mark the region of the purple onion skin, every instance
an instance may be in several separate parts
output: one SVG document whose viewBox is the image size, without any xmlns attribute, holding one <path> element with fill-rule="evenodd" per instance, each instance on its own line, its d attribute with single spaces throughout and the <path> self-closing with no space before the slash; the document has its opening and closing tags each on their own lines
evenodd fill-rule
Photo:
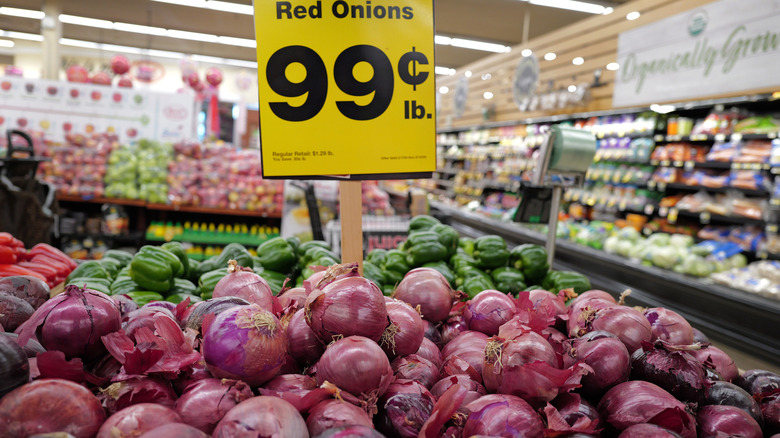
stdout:
<svg viewBox="0 0 780 438">
<path fill-rule="evenodd" d="M 217 426 L 213 434 L 213 438 L 253 438 L 262 437 L 295 438 L 308 436 L 308 430 L 305 421 L 293 405 L 288 402 L 277 397 L 267 396 L 258 396 L 242 402 L 227 413 Z"/>
<path fill-rule="evenodd" d="M 590 396 L 597 396 L 613 386 L 628 380 L 631 369 L 631 359 L 628 351 L 623 343 L 613 334 L 602 331 L 592 331 L 579 338 L 570 339 L 564 343 L 564 367 L 570 367 L 578 361 L 582 361 L 593 368 L 594 372 L 584 375 L 581 381 L 583 394 Z"/>
<path fill-rule="evenodd" d="M 446 320 L 452 307 L 452 298 L 453 292 L 446 278 L 436 270 L 428 268 L 416 268 L 406 274 L 393 293 L 393 297 L 409 303 L 413 307 L 420 306 L 423 319 L 436 323 Z"/>
<path fill-rule="evenodd" d="M 684 318 L 674 311 L 664 308 L 650 308 L 645 310 L 644 314 L 651 326 L 652 330 L 652 341 L 654 342 L 659 339 L 666 342 L 677 345 L 691 345 L 694 341 L 694 333 L 692 328 L 688 322 Z"/>
<path fill-rule="evenodd" d="M 4 335 L 0 337 L 0 397 L 16 388 L 28 383 L 30 375 L 30 364 L 23 348 L 19 346 L 15 339 Z"/>
<path fill-rule="evenodd" d="M 288 350 L 290 355 L 302 364 L 308 364 L 316 362 L 325 351 L 325 346 L 319 339 L 306 322 L 303 309 L 299 309 L 293 315 L 290 320 L 287 328 L 288 342 Z"/>
<path fill-rule="evenodd" d="M 414 353 L 419 349 L 424 337 L 425 326 L 419 313 L 409 305 L 399 300 L 386 303 L 387 314 L 390 322 L 379 344 L 391 359 L 396 357 L 409 355 Z"/>
<path fill-rule="evenodd" d="M 35 310 L 50 299 L 50 288 L 45 282 L 38 278 L 33 276 L 21 275 L 23 276 L 13 276 L 0 278 L 0 293 L 7 293 L 22 299 L 30 304 Z"/>
<path fill-rule="evenodd" d="M 571 393 L 561 393 L 551 403 L 559 412 L 564 418 L 569 425 L 574 425 L 580 418 L 585 417 L 596 422 L 596 428 L 599 429 L 598 423 L 600 420 L 600 414 L 596 408 L 583 398 Z"/>
<path fill-rule="evenodd" d="M 502 292 L 495 290 L 486 290 L 479 293 L 467 303 L 464 316 L 470 330 L 478 331 L 490 336 L 496 335 L 500 326 L 510 320 L 517 313 L 517 308 L 512 298 Z"/>
<path fill-rule="evenodd" d="M 753 396 L 775 391 L 780 389 L 780 375 L 774 373 L 766 370 L 754 369 L 746 371 L 741 375 L 732 380 L 733 382 L 744 389 Z"/>
<path fill-rule="evenodd" d="M 207 438 L 210 436 L 196 428 L 186 424 L 178 423 L 170 423 L 165 425 L 159 426 L 143 434 L 139 438 L 169 438 L 173 437 L 180 438 Z"/>
<path fill-rule="evenodd" d="M 454 339 L 464 332 L 469 331 L 469 327 L 463 315 L 456 315 L 449 318 L 441 325 L 441 343 L 440 347 L 443 349 Z"/>
<path fill-rule="evenodd" d="M 390 364 L 393 370 L 397 379 L 410 380 L 417 381 L 427 388 L 431 388 L 437 381 L 439 377 L 439 368 L 429 360 L 415 355 L 409 355 L 397 358 Z"/>
<path fill-rule="evenodd" d="M 440 380 L 431 388 L 431 392 L 437 399 L 443 395 L 450 387 L 456 384 L 460 385 L 467 389 L 468 391 L 476 393 L 480 396 L 486 395 L 487 391 L 482 384 L 473 380 L 469 375 L 454 375 L 452 376 L 448 376 Z"/>
<path fill-rule="evenodd" d="M 146 327 L 153 331 L 155 330 L 155 321 L 159 318 L 168 318 L 177 323 L 178 323 L 172 312 L 162 307 L 151 307 L 147 308 L 140 308 L 125 315 L 122 324 L 122 328 L 127 335 L 132 339 L 135 340 L 135 332 L 142 327 Z"/>
<path fill-rule="evenodd" d="M 434 402 L 436 399 L 428 389 L 417 381 L 410 380 L 396 379 L 389 385 L 387 390 L 380 399 L 380 406 L 390 398 L 396 395 L 407 394 L 424 397 Z"/>
<path fill-rule="evenodd" d="M 77 438 L 93 438 L 106 419 L 106 415 L 98 399 L 84 386 L 69 381 L 58 379 L 43 379 L 26 384 L 0 398 L 0 430 L 4 437 L 27 437 L 37 433 L 66 432 Z"/>
<path fill-rule="evenodd" d="M 617 438 L 680 438 L 680 435 L 659 426 L 652 424 L 645 423 L 635 425 L 628 428 L 621 433 Z"/>
<path fill-rule="evenodd" d="M 743 389 L 732 383 L 723 381 L 714 382 L 708 389 L 706 398 L 703 405 L 727 405 L 736 407 L 743 410 L 756 420 L 759 425 L 763 425 L 763 417 L 759 403 L 748 393 Z"/>
<path fill-rule="evenodd" d="M 385 436 L 370 427 L 359 425 L 352 425 L 348 426 L 343 426 L 326 431 L 316 436 L 311 437 L 313 438 L 385 438 Z"/>
<path fill-rule="evenodd" d="M 765 434 L 780 434 L 780 392 L 777 392 L 762 398 L 761 405 L 762 415 L 764 420 Z"/>
<path fill-rule="evenodd" d="M 423 319 L 424 328 L 425 326 L 424 334 L 425 338 L 429 340 L 435 344 L 439 349 L 445 344 L 443 343 L 441 333 L 435 324 Z"/>
<path fill-rule="evenodd" d="M 373 423 L 366 413 L 359 407 L 343 401 L 333 399 L 320 402 L 310 410 L 306 422 L 310 436 L 315 436 L 329 429 L 342 426 L 353 425 L 361 425 L 373 427 Z"/>
<path fill-rule="evenodd" d="M 393 371 L 387 357 L 379 346 L 373 341 L 367 338 L 359 336 L 350 336 L 337 341 L 328 347 L 317 364 L 317 382 L 320 386 L 327 381 L 354 395 L 366 394 L 376 391 L 378 397 L 383 394 L 393 379 Z"/>
<path fill-rule="evenodd" d="M 642 380 L 652 382 L 665 389 L 679 400 L 699 403 L 706 395 L 707 381 L 703 365 L 687 352 L 683 351 L 669 351 L 657 348 L 649 351 L 637 350 L 632 356 L 631 379 L 636 380 Z"/>
<path fill-rule="evenodd" d="M 699 411 L 697 416 L 698 432 L 699 437 L 734 436 L 738 436 L 744 438 L 762 438 L 763 434 L 761 428 L 755 420 L 747 413 L 741 409 L 733 406 L 719 406 L 712 405 L 702 407 Z"/>
<path fill-rule="evenodd" d="M 13 332 L 20 325 L 30 318 L 30 316 L 34 313 L 35 309 L 26 301 L 13 295 L 5 293 L 0 293 L 0 325 L 6 332 Z"/>
<path fill-rule="evenodd" d="M 187 387 L 184 393 L 176 402 L 174 409 L 182 417 L 182 422 L 194 427 L 203 432 L 210 434 L 227 412 L 239 403 L 254 396 L 248 385 L 241 381 L 209 378 L 197 381 Z"/>
<path fill-rule="evenodd" d="M 482 374 L 484 354 L 485 348 L 488 342 L 488 336 L 480 332 L 472 331 L 465 331 L 447 344 L 442 351 L 442 356 L 445 362 L 451 356 L 456 355 L 467 362 L 480 374 Z"/>
<path fill-rule="evenodd" d="M 177 397 L 169 381 L 158 378 L 143 376 L 139 376 L 122 381 L 113 383 L 101 391 L 98 397 L 102 400 L 106 410 L 110 415 L 130 406 L 143 403 L 155 403 L 170 408 L 174 408 Z"/>
<path fill-rule="evenodd" d="M 382 410 L 378 419 L 379 429 L 389 436 L 396 436 L 402 438 L 414 438 L 418 437 L 420 430 L 431 414 L 434 404 L 432 400 L 420 395 L 406 394 L 399 394 L 388 399 L 382 406 Z"/>
<path fill-rule="evenodd" d="M 341 337 L 362 336 L 378 342 L 387 328 L 389 321 L 384 297 L 378 287 L 371 281 L 362 277 L 349 277 L 332 282 L 320 290 L 314 290 L 308 296 L 304 309 L 307 322 L 317 336 L 326 344 Z"/>
<path fill-rule="evenodd" d="M 702 332 L 696 328 L 694 326 L 693 330 L 694 334 L 694 342 L 702 344 L 709 344 L 710 342 L 708 337 Z"/>
<path fill-rule="evenodd" d="M 198 303 L 197 307 L 193 310 L 187 318 L 185 326 L 186 328 L 190 328 L 200 332 L 203 319 L 207 314 L 214 314 L 215 316 L 228 309 L 240 305 L 249 305 L 250 303 L 245 299 L 238 297 L 219 297 L 209 299 Z"/>
<path fill-rule="evenodd" d="M 223 311 L 203 333 L 203 355 L 209 370 L 215 377 L 242 380 L 254 388 L 276 376 L 285 361 L 287 353 L 287 335 L 281 324 L 272 313 L 255 304 L 247 306 L 239 306 Z"/>
<path fill-rule="evenodd" d="M 739 374 L 738 368 L 730 356 L 729 356 L 719 348 L 710 345 L 704 348 L 690 352 L 694 357 L 706 367 L 713 369 L 717 372 L 721 379 L 727 381 L 731 381 L 736 378 Z"/>
<path fill-rule="evenodd" d="M 143 305 L 141 308 L 147 309 L 150 308 L 162 308 L 167 310 L 174 314 L 176 308 L 176 304 L 166 301 L 154 301 Z"/>
<path fill-rule="evenodd" d="M 251 271 L 237 270 L 239 271 L 230 272 L 224 277 L 218 281 L 213 290 L 213 297 L 225 297 L 229 296 L 240 297 L 269 311 L 273 312 L 275 305 L 275 298 L 267 281 L 257 274 Z"/>
<path fill-rule="evenodd" d="M 34 339 L 30 339 L 22 348 L 27 358 L 35 358 L 38 354 L 46 351 L 43 347 L 38 341 Z M 3 336 L 12 339 L 14 343 L 17 343 L 16 339 L 18 339 L 18 334 L 5 332 L 0 332 L 0 336 Z"/>
<path fill-rule="evenodd" d="M 152 403 L 143 403 L 131 406 L 117 412 L 110 416 L 100 428 L 96 438 L 114 438 L 117 436 L 138 436 L 155 428 L 165 424 L 174 423 L 181 423 L 181 418 L 177 413 L 171 409 L 161 405 Z"/>
<path fill-rule="evenodd" d="M 441 367 L 443 360 L 441 352 L 437 346 L 433 342 L 426 338 L 424 338 L 421 343 L 420 347 L 415 354 L 428 360 L 438 367 Z"/>
<path fill-rule="evenodd" d="M 110 296 L 119 304 L 120 313 L 123 318 L 131 312 L 139 309 L 139 306 L 128 296 L 124 294 L 114 295 Z"/>
<path fill-rule="evenodd" d="M 625 345 L 630 354 L 641 348 L 643 341 L 648 342 L 652 339 L 652 329 L 649 322 L 642 313 L 630 307 L 624 306 L 616 306 L 598 311 L 592 325 L 592 330 L 603 330 L 615 334 Z"/>
<path fill-rule="evenodd" d="M 317 387 L 316 381 L 312 377 L 299 374 L 284 374 L 275 377 L 263 385 L 263 388 L 279 392 L 290 391 L 311 390 Z"/>
<path fill-rule="evenodd" d="M 469 437 L 475 435 L 500 436 L 509 436 L 521 438 L 535 438 L 543 436 L 544 425 L 540 417 L 527 402 L 516 396 L 508 395 L 491 394 L 482 397 L 464 406 L 469 413 L 463 431 L 463 437 Z"/>
</svg>

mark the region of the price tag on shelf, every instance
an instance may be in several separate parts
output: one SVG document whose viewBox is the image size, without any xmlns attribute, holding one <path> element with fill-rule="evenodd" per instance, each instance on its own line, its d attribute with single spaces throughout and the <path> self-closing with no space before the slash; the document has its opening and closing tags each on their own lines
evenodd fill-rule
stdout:
<svg viewBox="0 0 780 438">
<path fill-rule="evenodd" d="M 718 142 L 725 142 L 726 138 L 725 134 L 720 133 L 722 134 L 717 134 L 714 136 L 714 140 Z"/>
<path fill-rule="evenodd" d="M 686 161 L 684 164 L 684 168 L 686 171 L 690 171 L 694 169 L 695 165 L 695 162 L 693 161 Z"/>
<path fill-rule="evenodd" d="M 743 137 L 741 133 L 733 133 L 730 138 L 731 142 L 739 142 L 741 141 Z"/>
<path fill-rule="evenodd" d="M 679 168 L 679 167 L 683 167 L 683 161 L 674 161 L 673 164 L 673 166 Z"/>
<path fill-rule="evenodd" d="M 665 138 L 663 135 L 659 134 L 654 136 L 654 141 L 657 142 L 662 142 L 666 139 Z"/>
<path fill-rule="evenodd" d="M 667 217 L 668 221 L 673 224 L 677 222 L 678 216 L 678 209 L 676 208 L 670 208 L 668 212 Z"/>
<path fill-rule="evenodd" d="M 699 216 L 699 222 L 702 224 L 706 225 L 710 223 L 711 219 L 711 214 L 708 212 L 702 212 Z"/>
<path fill-rule="evenodd" d="M 650 164 L 654 166 L 658 166 L 660 163 L 660 161 L 658 160 L 650 160 Z"/>
<path fill-rule="evenodd" d="M 433 0 L 400 0 L 393 2 L 348 2 L 341 0 L 254 1 L 255 33 L 257 41 L 258 83 L 263 177 L 333 175 L 390 174 L 428 173 L 436 169 L 436 158 Z"/>
<path fill-rule="evenodd" d="M 664 167 L 669 167 L 671 163 L 669 160 L 664 160 L 660 162 L 660 165 Z"/>
</svg>

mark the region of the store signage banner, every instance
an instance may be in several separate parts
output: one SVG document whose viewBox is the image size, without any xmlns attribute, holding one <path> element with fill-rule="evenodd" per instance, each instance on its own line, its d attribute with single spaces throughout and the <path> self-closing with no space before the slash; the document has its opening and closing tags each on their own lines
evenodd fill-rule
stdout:
<svg viewBox="0 0 780 438">
<path fill-rule="evenodd" d="M 120 142 L 128 143 L 144 138 L 167 142 L 175 142 L 185 139 L 194 138 L 195 114 L 194 96 L 187 94 L 173 94 L 159 93 L 136 89 L 6 76 L 0 79 L 0 132 L 10 129 L 22 129 L 43 131 L 47 139 L 57 142 L 64 141 L 67 134 L 116 133 Z"/>
<path fill-rule="evenodd" d="M 780 86 L 780 29 L 777 25 L 780 20 L 780 0 L 721 0 L 621 34 L 618 41 L 618 61 L 620 68 L 617 72 L 612 106 L 619 107 L 695 99 L 721 94 Z"/>
<path fill-rule="evenodd" d="M 264 177 L 293 177 L 298 176 L 380 174 L 379 178 L 401 174 L 431 172 L 436 169 L 436 153 L 433 0 L 399 0 L 388 2 L 329 0 L 254 1 L 257 46 L 261 145 Z"/>
</svg>

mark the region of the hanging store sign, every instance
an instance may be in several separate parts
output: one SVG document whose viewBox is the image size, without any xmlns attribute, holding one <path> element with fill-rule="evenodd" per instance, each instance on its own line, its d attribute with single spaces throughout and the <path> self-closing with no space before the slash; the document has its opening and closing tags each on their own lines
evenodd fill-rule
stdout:
<svg viewBox="0 0 780 438">
<path fill-rule="evenodd" d="M 321 175 L 348 175 L 356 179 L 361 175 L 372 174 L 372 178 L 434 171 L 436 166 L 433 0 L 396 0 L 389 2 L 330 0 L 254 1 L 257 47 L 263 176 L 268 177 L 297 177 Z"/>
<path fill-rule="evenodd" d="M 721 94 L 761 89 L 780 85 L 780 77 L 775 73 L 780 66 L 780 31 L 776 28 L 780 17 L 780 0 L 721 0 L 621 34 L 618 41 L 618 69 L 613 97 L 613 106 L 618 107 L 700 98 Z"/>
<path fill-rule="evenodd" d="M 567 89 L 559 90 L 552 89 L 546 92 L 539 92 L 540 69 L 537 57 L 533 55 L 522 57 L 515 70 L 512 83 L 513 99 L 518 108 L 522 112 L 535 111 L 539 110 L 550 111 L 584 103 L 589 99 L 589 94 L 590 85 L 586 83 L 577 84 L 571 91 Z"/>
</svg>

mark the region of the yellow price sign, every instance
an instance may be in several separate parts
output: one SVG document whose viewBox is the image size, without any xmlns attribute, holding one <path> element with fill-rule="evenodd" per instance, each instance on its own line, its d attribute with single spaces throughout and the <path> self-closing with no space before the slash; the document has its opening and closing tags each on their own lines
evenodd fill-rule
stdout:
<svg viewBox="0 0 780 438">
<path fill-rule="evenodd" d="M 357 0 L 303 0 L 273 1 L 254 1 L 258 69 L 263 177 L 334 175 L 408 174 L 434 172 L 436 166 L 433 0 L 399 0 L 391 2 L 376 2 Z"/>
</svg>

